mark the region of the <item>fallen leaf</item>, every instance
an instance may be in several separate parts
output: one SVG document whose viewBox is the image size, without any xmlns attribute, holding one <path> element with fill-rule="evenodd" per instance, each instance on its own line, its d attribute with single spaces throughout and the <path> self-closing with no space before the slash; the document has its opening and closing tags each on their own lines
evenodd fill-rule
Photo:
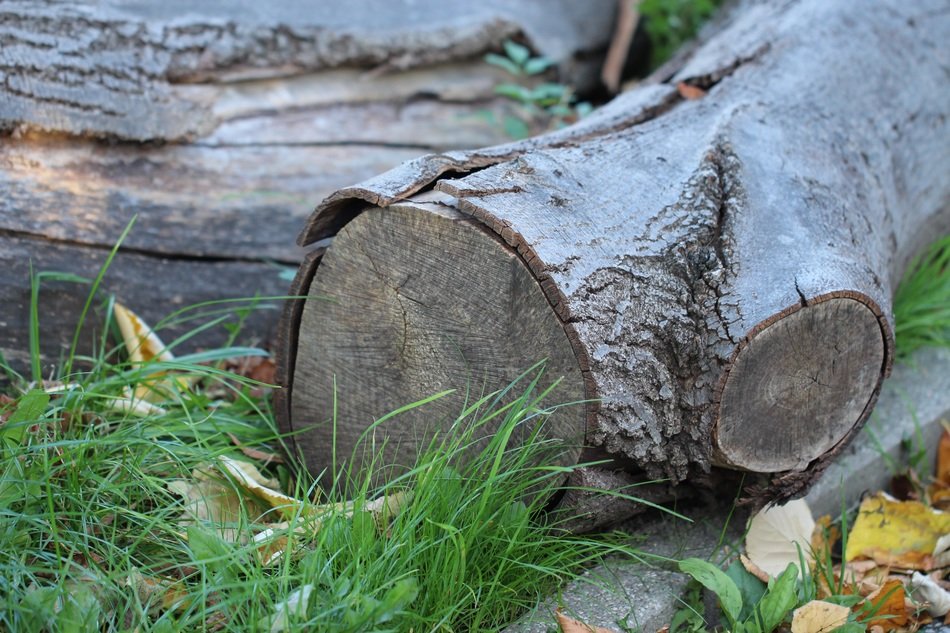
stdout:
<svg viewBox="0 0 950 633">
<path fill-rule="evenodd" d="M 931 578 L 916 571 L 911 578 L 910 585 L 912 593 L 917 600 L 923 603 L 928 613 L 935 617 L 950 615 L 950 593 Z"/>
<path fill-rule="evenodd" d="M 791 633 L 828 633 L 845 624 L 851 612 L 848 607 L 842 606 L 819 600 L 813 600 L 798 608 L 793 611 L 791 626 Z"/>
<path fill-rule="evenodd" d="M 286 630 L 290 630 L 291 619 L 303 618 L 306 614 L 308 606 L 309 598 L 315 587 L 311 584 L 306 584 L 291 593 L 287 599 L 275 605 L 275 611 L 271 621 L 270 633 L 280 633 Z"/>
<path fill-rule="evenodd" d="M 180 496 L 186 501 L 181 521 L 184 526 L 198 522 L 214 522 L 222 539 L 235 543 L 239 537 L 239 531 L 236 526 L 240 525 L 241 513 L 241 499 L 233 488 L 213 478 L 201 469 L 197 469 L 192 473 L 193 481 L 175 480 L 168 483 L 166 487 L 170 491 Z"/>
<path fill-rule="evenodd" d="M 882 492 L 863 499 L 856 520 L 850 532 L 844 559 L 850 561 L 862 558 L 874 560 L 879 564 L 906 569 L 928 570 L 933 567 L 933 552 L 939 537 L 950 532 L 950 514 L 934 510 L 917 501 L 897 501 Z"/>
<path fill-rule="evenodd" d="M 750 520 L 745 542 L 746 555 L 751 562 L 772 577 L 777 577 L 792 563 L 799 565 L 801 556 L 807 565 L 811 565 L 812 557 L 810 546 L 816 524 L 805 500 L 793 500 L 781 506 L 770 506 L 761 511 Z"/>
<path fill-rule="evenodd" d="M 242 488 L 263 499 L 273 508 L 285 516 L 292 516 L 297 513 L 305 506 L 305 502 L 289 496 L 277 490 L 279 483 L 275 480 L 266 478 L 254 465 L 248 462 L 239 461 L 226 456 L 220 456 L 218 463 L 222 470 L 233 478 Z"/>
<path fill-rule="evenodd" d="M 131 310 L 116 302 L 114 306 L 114 314 L 133 368 L 153 362 L 168 362 L 174 360 L 174 356 L 152 329 Z M 151 374 L 134 387 L 134 400 L 146 400 L 156 403 L 166 402 L 178 391 L 190 389 L 195 381 L 193 376 L 173 375 L 168 372 L 162 371 Z"/>
<path fill-rule="evenodd" d="M 950 567 L 950 534 L 944 534 L 937 540 L 932 553 L 935 568 Z"/>
<path fill-rule="evenodd" d="M 254 535 L 253 540 L 257 548 L 258 555 L 263 566 L 267 566 L 278 562 L 283 556 L 288 546 L 289 540 L 288 536 L 282 533 L 289 525 L 285 522 L 281 524 L 264 530 Z"/>
<path fill-rule="evenodd" d="M 558 608 L 555 612 L 556 619 L 562 633 L 618 633 L 613 629 L 603 627 L 590 625 L 565 615 Z"/>
<path fill-rule="evenodd" d="M 740 554 L 740 561 L 744 568 L 751 574 L 764 583 L 768 584 L 771 578 L 770 575 L 756 565 L 744 554 Z"/>
<path fill-rule="evenodd" d="M 167 413 L 166 409 L 150 403 L 143 399 L 137 399 L 126 397 L 109 399 L 106 409 L 117 413 L 126 413 L 141 417 L 158 416 Z"/>
<path fill-rule="evenodd" d="M 906 596 L 903 583 L 899 580 L 890 580 L 866 598 L 865 602 L 854 606 L 854 611 L 873 615 L 871 620 L 867 623 L 867 627 L 880 626 L 889 630 L 893 628 L 906 626 L 911 619 L 912 611 L 910 614 L 905 603 Z"/>
<path fill-rule="evenodd" d="M 696 100 L 706 96 L 707 92 L 701 88 L 683 82 L 679 82 L 676 87 L 681 97 L 687 100 Z"/>
<path fill-rule="evenodd" d="M 378 528 L 390 522 L 404 510 L 411 503 L 413 496 L 411 491 L 398 491 L 373 500 L 364 505 L 363 510 L 371 513 L 376 521 Z"/>
<path fill-rule="evenodd" d="M 937 449 L 936 470 L 935 478 L 937 482 L 944 484 L 946 486 L 950 486 L 950 429 L 945 427 L 939 440 Z"/>
<path fill-rule="evenodd" d="M 114 306 L 114 314 L 131 362 L 138 365 L 153 361 L 169 361 L 174 359 L 173 355 L 150 327 L 143 322 L 135 313 L 121 304 L 117 302 Z"/>
</svg>

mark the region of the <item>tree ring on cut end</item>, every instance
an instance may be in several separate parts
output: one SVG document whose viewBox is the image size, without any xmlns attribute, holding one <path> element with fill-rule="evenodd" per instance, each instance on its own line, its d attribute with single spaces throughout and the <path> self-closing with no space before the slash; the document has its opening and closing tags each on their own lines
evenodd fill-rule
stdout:
<svg viewBox="0 0 950 633">
<path fill-rule="evenodd" d="M 562 466 L 576 464 L 587 428 L 584 379 L 568 336 L 533 274 L 515 252 L 477 221 L 447 206 L 409 202 L 385 208 L 370 207 L 344 226 L 331 242 L 314 274 L 300 318 L 290 408 L 296 446 L 311 473 L 342 469 L 357 479 L 370 470 L 378 484 L 414 465 L 417 453 L 481 396 L 506 388 L 527 370 L 543 360 L 544 370 L 536 394 L 561 379 L 541 405 L 555 408 L 550 415 L 535 416 L 518 430 L 509 447 L 523 441 L 542 418 L 541 436 L 562 441 L 546 463 Z M 504 419 L 504 413 L 479 427 L 466 454 L 473 455 L 483 448 Z M 455 392 L 395 416 L 374 427 L 375 422 L 394 410 L 451 388 Z M 502 405 L 521 395 L 537 372 L 533 371 L 499 398 Z M 492 408 L 486 403 L 476 417 L 483 417 Z"/>
<path fill-rule="evenodd" d="M 852 298 L 833 297 L 811 303 L 771 323 L 755 334 L 740 350 L 726 376 L 720 399 L 719 417 L 713 434 L 718 461 L 730 467 L 757 472 L 777 472 L 802 469 L 835 446 L 858 424 L 862 422 L 883 378 L 885 343 L 879 318 L 870 307 Z"/>
</svg>

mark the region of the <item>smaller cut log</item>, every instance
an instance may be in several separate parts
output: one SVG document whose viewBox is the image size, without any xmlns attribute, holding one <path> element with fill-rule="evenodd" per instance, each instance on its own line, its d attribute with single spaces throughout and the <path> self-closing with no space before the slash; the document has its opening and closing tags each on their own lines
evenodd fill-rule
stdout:
<svg viewBox="0 0 950 633">
<path fill-rule="evenodd" d="M 938 1 L 909 4 L 880 0 L 856 14 L 847 1 L 750 2 L 665 80 L 624 95 L 576 126 L 521 143 L 424 157 L 330 196 L 310 218 L 299 243 L 328 242 L 323 259 L 314 258 L 293 288 L 309 297 L 289 308 L 282 330 L 280 419 L 314 472 L 324 470 L 329 418 L 352 439 L 397 405 L 489 375 L 484 389 L 500 389 L 518 372 L 497 370 L 513 353 L 477 355 L 491 341 L 525 341 L 525 364 L 563 357 L 548 344 L 534 346 L 527 334 L 560 323 L 575 359 L 568 369 L 552 368 L 548 379 L 566 377 L 556 401 L 577 401 L 576 385 L 583 385 L 586 448 L 578 459 L 606 456 L 638 478 L 705 479 L 713 466 L 751 471 L 772 484 L 760 502 L 796 494 L 818 475 L 866 421 L 893 360 L 892 294 L 909 258 L 930 240 L 950 230 L 950 186 L 944 174 L 950 155 L 946 69 L 937 46 L 950 24 Z M 442 253 L 426 243 L 445 216 L 470 218 L 508 248 L 487 251 L 483 262 L 446 234 Z M 488 293 L 510 306 L 501 313 L 486 310 L 470 295 L 483 290 L 481 275 L 515 260 L 530 272 L 537 286 L 511 283 Z M 421 409 L 403 417 L 401 434 L 422 433 L 450 416 Z M 544 295 L 549 311 L 531 309 L 529 325 L 512 321 L 536 289 Z M 555 429 L 576 427 L 567 406 L 550 415 Z M 407 384 L 401 368 L 429 364 L 429 379 L 416 369 Z M 683 99 L 678 84 L 702 89 L 701 99 Z M 453 222 L 462 237 L 472 225 Z M 354 261 L 346 270 L 329 263 Z"/>
</svg>

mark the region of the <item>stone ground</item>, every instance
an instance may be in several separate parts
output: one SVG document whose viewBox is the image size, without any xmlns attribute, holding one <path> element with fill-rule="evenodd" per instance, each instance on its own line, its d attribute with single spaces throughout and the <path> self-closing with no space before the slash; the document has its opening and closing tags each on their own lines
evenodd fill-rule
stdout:
<svg viewBox="0 0 950 633">
<path fill-rule="evenodd" d="M 911 449 L 926 448 L 926 467 L 932 469 L 942 419 L 950 419 L 950 350 L 926 349 L 916 354 L 910 363 L 895 368 L 865 429 L 805 496 L 815 516 L 840 514 L 843 502 L 846 507 L 856 506 L 864 492 L 886 489 L 895 466 L 907 464 Z M 609 561 L 588 571 L 582 580 L 569 585 L 537 607 L 535 611 L 507 629 L 506 633 L 544 633 L 557 630 L 552 613 L 558 604 L 567 613 L 590 624 L 611 627 L 617 630 L 653 633 L 668 623 L 678 607 L 687 578 L 659 561 L 618 560 Z M 732 494 L 721 503 L 689 512 L 692 524 L 664 514 L 642 519 L 634 535 L 639 548 L 651 554 L 677 559 L 691 556 L 708 557 L 725 545 L 739 544 L 747 516 L 732 509 Z M 929 633 L 950 633 L 950 627 L 936 625 L 923 629 Z"/>
</svg>

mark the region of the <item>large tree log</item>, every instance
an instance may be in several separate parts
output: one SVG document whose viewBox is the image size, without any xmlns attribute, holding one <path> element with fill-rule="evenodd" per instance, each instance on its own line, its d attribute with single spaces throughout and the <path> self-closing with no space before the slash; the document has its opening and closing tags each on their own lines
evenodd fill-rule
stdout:
<svg viewBox="0 0 950 633">
<path fill-rule="evenodd" d="M 564 461 L 607 455 L 632 472 L 677 482 L 719 466 L 765 474 L 773 498 L 798 493 L 854 435 L 868 416 L 893 359 L 892 293 L 908 260 L 925 242 L 950 229 L 948 63 L 943 42 L 950 26 L 944 3 L 881 0 L 856 10 L 848 1 L 751 2 L 682 62 L 682 68 L 616 100 L 571 128 L 519 143 L 486 149 L 426 156 L 331 196 L 317 208 L 298 241 L 304 245 L 333 238 L 322 257 L 314 255 L 302 266 L 292 291 L 310 295 L 286 310 L 279 366 L 285 386 L 278 413 L 314 472 L 329 465 L 331 411 L 336 412 L 337 455 L 348 455 L 360 433 L 378 417 L 398 406 L 449 387 L 460 391 L 387 425 L 394 448 L 385 459 L 404 464 L 432 427 L 458 414 L 467 390 L 500 389 L 534 361 L 548 359 L 547 381 L 563 376 L 555 401 L 588 403 L 555 411 L 549 432 L 575 446 L 581 437 L 588 449 L 567 451 Z M 680 84 L 708 92 L 700 99 L 685 99 Z"/>
<path fill-rule="evenodd" d="M 496 85 L 511 78 L 481 59 L 511 36 L 555 60 L 565 76 L 580 76 L 609 38 L 612 0 L 600 0 L 584 20 L 576 3 L 523 2 L 517 3 L 415 2 L 410 9 L 393 2 L 188 2 L 130 3 L 121 1 L 62 3 L 16 0 L 0 5 L 0 266 L 5 271 L 0 304 L 0 352 L 18 367 L 26 367 L 31 262 L 34 270 L 60 270 L 92 277 L 132 216 L 138 220 L 104 285 L 153 323 L 184 305 L 224 298 L 285 295 L 287 282 L 283 273 L 299 264 L 305 250 L 288 247 L 318 198 L 421 154 L 506 141 L 503 130 L 479 115 L 491 112 L 500 122 L 513 106 L 493 93 Z M 70 340 L 88 285 L 49 284 L 42 293 L 43 352 L 55 362 Z M 267 339 L 277 318 L 272 312 L 254 315 L 246 324 L 246 336 Z M 209 333 L 188 343 L 209 346 L 225 338 Z M 168 334 L 169 338 L 194 325 L 189 323 Z"/>
</svg>

